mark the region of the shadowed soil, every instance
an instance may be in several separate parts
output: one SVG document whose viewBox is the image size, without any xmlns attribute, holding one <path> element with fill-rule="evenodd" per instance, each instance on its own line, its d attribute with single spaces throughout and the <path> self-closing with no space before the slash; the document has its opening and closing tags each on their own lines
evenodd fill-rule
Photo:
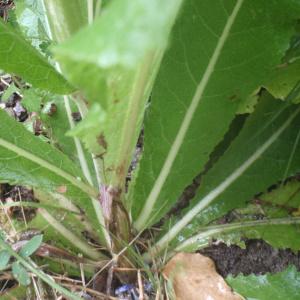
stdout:
<svg viewBox="0 0 300 300">
<path fill-rule="evenodd" d="M 199 251 L 200 253 L 213 259 L 216 265 L 217 270 L 222 276 L 226 276 L 230 274 L 234 276 L 238 275 L 240 273 L 247 275 L 253 273 L 257 275 L 261 275 L 267 273 L 275 273 L 280 272 L 287 268 L 288 265 L 295 265 L 300 272 L 300 252 L 295 253 L 289 249 L 275 249 L 263 240 L 250 239 L 245 241 L 246 246 L 245 250 L 235 245 L 228 246 L 223 243 L 216 245 L 212 245 Z"/>
</svg>

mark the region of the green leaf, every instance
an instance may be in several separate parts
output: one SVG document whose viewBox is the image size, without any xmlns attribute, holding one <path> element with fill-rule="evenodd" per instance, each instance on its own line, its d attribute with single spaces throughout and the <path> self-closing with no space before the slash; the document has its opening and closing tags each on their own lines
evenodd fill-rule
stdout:
<svg viewBox="0 0 300 300">
<path fill-rule="evenodd" d="M 196 232 L 205 225 L 219 218 L 230 210 L 244 206 L 246 202 L 252 199 L 255 194 L 266 191 L 268 187 L 298 172 L 300 168 L 300 145 L 298 141 L 300 117 L 299 117 L 300 107 L 279 101 L 275 101 L 270 95 L 264 93 L 255 111 L 247 120 L 243 128 L 238 136 L 219 160 L 203 177 L 201 181 L 201 187 L 187 209 L 183 210 L 182 215 L 171 222 L 171 229 L 161 238 L 157 244 L 163 247 L 173 238 L 178 235 L 175 243 L 179 243 Z"/>
<path fill-rule="evenodd" d="M 289 48 L 286 52 L 280 64 L 273 70 L 272 75 L 269 79 L 264 85 L 273 96 L 277 98 L 284 99 L 288 95 L 290 91 L 300 79 L 300 44 L 300 25 L 298 21 L 296 28 L 297 32 L 295 36 L 292 37 Z M 299 98 L 294 101 L 295 103 L 299 102 Z"/>
<path fill-rule="evenodd" d="M 95 20 L 92 25 L 82 30 L 70 40 L 55 49 L 55 53 L 63 63 L 75 61 L 82 63 L 93 63 L 103 69 L 108 69 L 117 66 L 122 66 L 128 68 L 132 68 L 142 61 L 146 52 L 151 49 L 157 46 L 164 48 L 167 42 L 167 38 L 170 28 L 170 23 L 172 24 L 178 10 L 181 1 L 152 1 L 138 0 L 133 3 L 128 0 L 118 0 L 110 3 L 103 12 L 101 17 Z M 94 94 L 92 98 L 98 97 L 98 94 Z M 79 74 L 73 74 L 74 77 Z"/>
<path fill-rule="evenodd" d="M 47 33 L 47 23 L 44 12 L 43 6 L 41 1 L 23 0 L 19 0 L 14 11 L 16 15 L 16 19 L 19 27 L 23 34 L 40 53 L 41 51 L 41 45 L 44 44 L 51 43 Z"/>
<path fill-rule="evenodd" d="M 24 89 L 21 91 L 22 97 L 23 95 L 22 104 L 28 111 L 33 112 L 39 112 L 41 109 L 41 105 L 44 101 L 44 99 L 48 100 L 49 96 L 49 93 L 39 89 L 32 88 L 28 89 Z"/>
<path fill-rule="evenodd" d="M 80 253 L 95 260 L 101 260 L 104 256 L 92 246 L 86 243 L 85 239 L 83 237 L 82 233 L 85 232 L 89 238 L 96 240 L 99 239 L 97 232 L 92 225 L 96 226 L 97 222 L 94 221 L 87 215 L 82 214 L 78 207 L 70 202 L 68 199 L 58 194 L 49 194 L 35 189 L 34 191 L 37 199 L 43 204 L 48 206 L 56 204 L 56 206 L 61 205 L 64 209 L 39 209 L 39 213 L 27 224 L 31 228 L 44 228 L 43 233 L 45 242 L 50 241 L 55 241 L 55 246 L 63 249 L 67 249 L 76 255 Z M 26 230 L 23 223 L 17 223 L 20 225 Z M 65 208 L 68 210 L 66 213 Z M 20 231 L 19 226 L 18 229 Z"/>
<path fill-rule="evenodd" d="M 0 270 L 2 270 L 6 268 L 9 262 L 10 258 L 10 254 L 5 250 L 1 250 L 0 253 Z"/>
<path fill-rule="evenodd" d="M 212 240 L 222 241 L 228 245 L 237 244 L 241 247 L 244 247 L 244 242 L 245 238 L 263 239 L 274 247 L 281 249 L 289 248 L 297 252 L 300 249 L 299 232 L 300 217 L 287 217 L 285 218 L 280 218 L 266 219 L 251 221 L 242 221 L 219 225 L 206 226 L 199 229 L 199 233 L 186 240 L 185 241 L 183 236 L 179 236 L 177 240 L 181 240 L 177 247 L 172 250 L 178 252 L 184 251 L 187 252 L 193 252 L 209 245 Z M 169 247 L 172 248 L 172 243 Z"/>
<path fill-rule="evenodd" d="M 90 151 L 97 156 L 104 158 L 105 165 L 102 171 L 104 182 L 123 188 L 135 145 L 139 134 L 151 86 L 163 52 L 167 44 L 168 37 L 182 0 L 153 1 L 141 0 L 136 1 L 124 0 L 117 0 L 109 3 L 93 24 L 77 33 L 69 40 L 54 49 L 57 58 L 70 81 L 81 88 L 89 102 L 90 112 L 77 128 L 70 133 L 84 141 Z M 105 122 L 105 118 L 113 121 Z"/>
<path fill-rule="evenodd" d="M 294 30 L 294 24 L 300 13 L 300 3 L 288 1 L 202 1 L 186 1 L 181 14 L 174 28 L 172 42 L 162 64 L 151 98 L 150 110 L 146 117 L 144 152 L 129 198 L 129 207 L 132 201 L 132 211 L 135 227 L 139 230 L 156 222 L 172 207 L 182 192 L 204 168 L 214 147 L 221 141 L 235 115 L 238 107 L 242 107 L 251 97 L 252 93 L 265 82 L 288 48 L 290 37 Z"/>
<path fill-rule="evenodd" d="M 289 218 L 291 222 L 291 226 L 270 226 L 267 228 L 258 227 L 246 232 L 245 233 L 241 227 L 241 237 L 254 238 L 262 238 L 275 248 L 289 248 L 295 251 L 300 250 L 300 238 L 299 240 L 300 227 L 292 223 L 297 218 L 293 218 L 290 216 L 299 216 L 298 209 L 300 206 L 300 182 L 295 178 L 284 184 L 283 182 L 279 184 L 277 188 L 256 198 L 256 208 L 267 218 L 273 220 L 270 218 Z M 243 216 L 239 217 L 243 219 Z"/>
<path fill-rule="evenodd" d="M 5 111 L 0 110 L 1 125 L 0 138 L 0 151 L 2 159 L 0 161 L 1 170 L 0 171 L 1 181 L 6 181 L 12 183 L 17 183 L 41 188 L 49 191 L 56 192 L 59 187 L 66 185 L 66 191 L 75 196 L 78 191 L 78 189 L 93 196 L 97 196 L 97 192 L 90 186 L 85 183 L 83 175 L 77 167 L 63 154 L 50 145 L 39 140 L 24 128 L 21 124 L 16 122 L 7 115 Z"/>
<path fill-rule="evenodd" d="M 41 244 L 43 239 L 43 235 L 36 235 L 25 244 L 21 249 L 19 253 L 22 257 L 28 257 L 31 255 L 39 248 Z"/>
<path fill-rule="evenodd" d="M 284 99 L 293 87 L 300 79 L 300 60 L 298 60 L 294 62 L 289 64 L 284 64 L 281 66 L 275 69 L 273 73 L 268 82 L 266 82 L 265 86 L 272 95 L 277 98 Z M 299 98 L 294 100 L 295 103 L 299 103 Z"/>
<path fill-rule="evenodd" d="M 22 124 L 16 122 L 11 118 L 4 111 L 0 110 L 1 129 L 0 132 L 0 182 L 8 182 L 11 184 L 18 184 L 30 186 L 49 192 L 61 194 L 71 200 L 82 209 L 82 213 L 87 215 L 95 230 L 102 236 L 103 226 L 98 224 L 104 224 L 104 220 L 100 220 L 101 211 L 95 211 L 94 206 L 97 201 L 98 192 L 95 188 L 86 183 L 83 175 L 79 168 L 65 155 L 47 143 L 41 141 L 24 128 Z"/>
<path fill-rule="evenodd" d="M 219 225 L 210 226 L 200 227 L 201 233 L 185 241 L 177 246 L 176 251 L 193 251 L 203 247 L 212 239 L 225 242 L 227 244 L 235 244 L 244 245 L 243 240 L 247 238 L 264 239 L 266 242 L 274 247 L 283 249 L 288 248 L 296 252 L 300 249 L 300 241 L 299 237 L 300 229 L 299 225 L 300 221 L 298 208 L 300 207 L 300 183 L 295 177 L 285 184 L 279 183 L 277 188 L 271 191 L 254 198 L 252 202 L 256 203 L 239 209 L 234 209 L 230 214 L 232 219 L 234 215 L 236 219 L 227 224 Z M 291 218 L 291 214 L 295 216 Z M 262 219 L 256 221 L 257 218 Z"/>
<path fill-rule="evenodd" d="M 0 51 L 1 58 L 0 67 L 3 71 L 14 73 L 20 76 L 25 80 L 37 87 L 54 92 L 63 94 L 67 94 L 73 91 L 73 89 L 69 84 L 47 61 L 47 60 L 22 37 L 19 32 L 15 31 L 1 20 L 0 21 L 0 38 L 1 36 Z"/>
<path fill-rule="evenodd" d="M 248 300 L 266 300 L 273 299 L 271 300 L 294 299 L 298 299 L 300 286 L 300 274 L 294 266 L 288 268 L 282 272 L 277 273 L 273 274 L 268 274 L 257 276 L 253 275 L 247 276 L 240 275 L 236 277 L 228 276 L 226 279 L 227 283 L 237 292 L 243 296 Z"/>
<path fill-rule="evenodd" d="M 14 85 L 16 84 L 11 84 L 4 92 L 1 98 L 1 101 L 7 102 L 7 101 L 11 95 L 15 92 L 19 92 L 19 89 Z"/>
<path fill-rule="evenodd" d="M 87 215 L 82 214 L 80 210 L 66 198 L 61 195 L 55 194 L 49 194 L 35 189 L 34 194 L 39 203 L 35 203 L 39 209 L 36 215 L 31 220 L 26 223 L 18 221 L 14 221 L 14 226 L 18 232 L 26 232 L 36 228 L 43 229 L 43 240 L 45 243 L 50 242 L 52 246 L 63 249 L 76 256 L 80 254 L 84 257 L 90 258 L 94 260 L 107 260 L 107 257 L 105 256 L 94 247 L 88 244 L 86 240 L 83 237 L 83 232 L 91 239 L 96 241 L 99 240 L 99 236 L 92 226 L 93 222 L 89 222 Z M 48 254 L 41 248 L 42 252 L 45 256 L 45 260 L 55 259 L 61 262 L 57 265 L 62 270 L 64 270 L 65 265 L 72 264 L 70 256 L 65 256 L 54 250 L 54 255 Z M 30 203 L 23 202 L 18 204 L 21 206 L 25 203 L 30 205 Z M 10 207 L 6 203 L 4 207 Z"/>
<path fill-rule="evenodd" d="M 17 276 L 21 278 L 20 274 L 21 276 L 22 274 L 22 279 L 24 279 L 24 283 L 27 283 L 26 277 L 27 276 L 23 274 L 27 271 L 22 267 L 24 266 L 28 270 L 33 273 L 50 286 L 68 298 L 76 300 L 78 300 L 81 298 L 76 295 L 72 293 L 68 290 L 64 288 L 56 283 L 46 274 L 38 268 L 37 267 L 32 265 L 29 261 L 25 259 L 18 254 L 8 245 L 2 240 L 0 238 L 0 246 L 6 249 L 11 255 L 15 257 L 18 261 L 13 264 L 13 271 Z M 0 229 L 0 235 L 4 234 L 3 230 Z M 17 271 L 15 272 L 14 272 L 14 268 Z M 20 265 L 18 264 L 22 264 L 22 266 Z M 22 270 L 23 268 L 24 272 Z"/>
<path fill-rule="evenodd" d="M 54 146 L 65 154 L 75 163 L 80 167 L 80 162 L 78 158 L 78 154 L 75 145 L 75 140 L 66 134 L 72 126 L 73 121 L 71 116 L 68 116 L 66 108 L 66 101 L 65 97 L 36 89 L 30 87 L 30 89 L 22 91 L 23 96 L 22 103 L 28 110 L 37 114 L 37 118 L 41 119 L 43 126 L 45 130 L 44 134 L 48 137 L 48 141 Z M 91 170 L 94 168 L 91 155 L 83 150 L 84 156 Z M 34 132 L 34 119 L 33 117 L 25 122 L 27 128 L 32 132 Z M 70 104 L 70 114 L 74 112 L 79 112 L 73 101 L 68 101 Z M 46 107 L 53 104 L 56 110 L 52 113 L 46 112 Z M 95 177 L 92 171 L 91 172 L 93 179 Z M 43 134 L 41 138 L 44 138 Z"/>
<path fill-rule="evenodd" d="M 21 285 L 28 286 L 31 282 L 31 280 L 28 273 L 24 267 L 18 262 L 14 262 L 12 265 L 12 269 L 13 275 L 18 281 Z"/>
</svg>

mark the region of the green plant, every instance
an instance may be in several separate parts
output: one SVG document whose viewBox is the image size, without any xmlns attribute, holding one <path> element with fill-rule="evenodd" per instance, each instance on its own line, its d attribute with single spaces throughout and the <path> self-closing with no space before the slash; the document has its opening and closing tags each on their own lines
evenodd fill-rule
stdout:
<svg viewBox="0 0 300 300">
<path fill-rule="evenodd" d="M 21 256 L 24 260 L 25 259 L 31 256 L 40 246 L 42 242 L 42 235 L 36 235 L 28 241 L 25 241 L 24 245 L 21 245 L 19 252 L 20 258 Z M 29 285 L 30 283 L 30 278 L 27 272 L 18 261 L 14 262 L 13 262 L 11 266 L 14 277 L 18 280 L 21 285 Z M 0 258 L 1 270 L 5 269 L 9 267 L 9 262 L 11 254 L 10 255 L 11 250 L 8 244 L 7 246 L 2 238 L 1 240 L 1 246 L 5 249 L 0 252 Z"/>
<path fill-rule="evenodd" d="M 143 249 L 143 260 L 148 263 L 174 251 L 193 250 L 207 245 L 212 237 L 234 243 L 240 242 L 240 237 L 262 237 L 275 247 L 289 247 L 296 251 L 300 249 L 298 233 L 300 198 L 298 194 L 300 183 L 296 176 L 300 168 L 299 123 L 299 87 L 300 71 L 297 21 L 300 15 L 300 4 L 293 0 L 273 1 L 179 1 L 114 0 L 101 5 L 101 1 L 71 1 L 55 0 L 39 1 L 19 0 L 10 17 L 15 21 L 7 24 L 0 20 L 0 69 L 17 75 L 33 86 L 28 90 L 16 81 L 11 85 L 23 94 L 22 104 L 36 115 L 24 124 L 18 123 L 4 111 L 0 109 L 0 181 L 32 187 L 39 203 L 22 202 L 18 205 L 34 205 L 38 207 L 37 216 L 27 225 L 38 228 L 46 227 L 43 240 L 54 240 L 57 247 L 66 247 L 72 253 L 82 253 L 86 258 L 95 262 L 111 258 L 121 266 L 138 265 L 141 260 L 135 242 L 145 231 L 161 220 L 165 221 L 147 249 Z M 184 208 L 168 214 L 185 190 L 200 173 L 201 184 Z M 227 213 L 247 206 L 247 213 L 242 212 L 238 221 L 220 226 L 218 220 Z M 248 204 L 258 193 L 264 219 L 253 220 L 257 206 Z M 135 155 L 136 144 L 143 128 L 142 155 Z M 104 254 L 89 243 L 90 239 L 108 249 Z M 128 171 L 138 156 L 139 161 L 128 182 Z M 72 117 L 79 112 L 83 119 L 77 125 Z M 44 125 L 36 132 L 36 123 Z M 284 237 L 278 238 L 278 231 L 284 232 Z M 273 184 L 276 188 L 270 194 L 269 189 Z M 18 221 L 18 230 L 24 226 Z"/>
</svg>

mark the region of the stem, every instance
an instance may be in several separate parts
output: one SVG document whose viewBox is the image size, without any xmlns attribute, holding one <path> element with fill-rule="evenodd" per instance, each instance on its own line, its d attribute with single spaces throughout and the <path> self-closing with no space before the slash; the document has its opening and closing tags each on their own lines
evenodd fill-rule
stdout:
<svg viewBox="0 0 300 300">
<path fill-rule="evenodd" d="M 75 300 L 81 300 L 81 297 L 75 295 L 68 290 L 59 285 L 48 275 L 36 268 L 28 261 L 15 252 L 1 237 L 0 239 L 0 243 L 1 247 L 7 251 L 10 255 L 14 257 L 28 270 L 33 273 L 50 286 L 54 289 L 56 290 L 70 299 Z"/>
<path fill-rule="evenodd" d="M 93 5 L 93 0 L 87 0 L 87 4 L 88 18 L 88 23 L 91 24 L 92 24 L 94 16 Z"/>
<path fill-rule="evenodd" d="M 98 190 L 100 190 L 101 184 L 103 181 L 103 177 L 101 171 L 101 163 L 99 158 L 98 158 L 93 154 L 91 154 L 95 172 L 97 182 L 98 186 Z M 83 118 L 87 115 L 88 111 L 87 106 L 82 96 L 79 94 L 80 95 L 75 95 L 73 98 L 82 117 Z"/>
<path fill-rule="evenodd" d="M 78 138 L 74 137 L 74 142 L 76 147 L 77 153 L 79 160 L 81 168 L 86 178 L 90 185 L 93 185 L 93 183 L 90 171 L 86 160 L 82 146 Z M 69 124 L 71 129 L 73 129 L 75 126 L 73 119 L 72 120 L 71 109 L 70 104 L 68 96 L 64 96 L 64 100 L 66 111 L 68 118 Z"/>
<path fill-rule="evenodd" d="M 111 241 L 110 236 L 106 228 L 101 205 L 97 198 L 98 197 L 90 197 L 99 223 L 101 227 L 101 231 L 102 231 L 105 242 L 108 249 L 111 249 Z M 77 150 L 78 155 L 83 172 L 87 175 L 87 179 L 91 185 L 93 184 L 89 169 L 85 158 L 81 144 L 78 138 L 74 137 L 74 139 Z M 99 170 L 99 166 L 97 160 L 92 153 L 92 157 L 95 170 L 98 187 L 98 190 L 100 190 L 100 186 L 102 181 Z M 79 99 L 81 101 L 76 101 L 77 106 L 83 118 L 87 112 L 87 108 L 83 100 Z M 69 102 L 67 102 L 66 108 L 69 121 L 71 129 L 75 127 L 73 120 L 71 116 L 71 112 Z M 65 103 L 66 105 L 66 100 Z"/>
<path fill-rule="evenodd" d="M 113 173 L 110 182 L 114 187 L 123 188 L 132 156 L 133 151 L 140 131 L 147 101 L 148 101 L 152 86 L 160 65 L 165 49 L 157 48 L 157 49 L 147 53 L 135 74 L 135 78 L 134 78 L 128 99 L 128 105 L 126 111 L 124 111 L 124 122 L 122 125 L 118 153 L 115 155 L 116 159 L 115 163 L 117 172 Z"/>
<path fill-rule="evenodd" d="M 87 5 L 81 0 L 42 0 L 43 7 L 46 13 L 49 29 L 50 37 L 54 38 L 58 42 L 62 42 L 69 38 L 73 34 L 79 30 L 83 27 L 88 24 L 88 18 Z"/>
<path fill-rule="evenodd" d="M 139 70 L 136 75 L 130 97 L 129 98 L 128 109 L 124 117 L 125 121 L 122 127 L 122 133 L 121 135 L 122 139 L 120 142 L 120 150 L 117 156 L 118 160 L 116 164 L 119 168 L 125 171 L 122 174 L 118 173 L 114 175 L 111 182 L 113 186 L 118 187 L 122 187 L 124 183 L 131 157 L 132 146 L 135 141 L 136 133 L 136 128 L 139 120 L 141 109 L 142 111 L 144 106 L 147 99 L 145 95 L 145 89 L 148 82 L 152 74 L 151 71 L 156 57 L 155 53 L 149 53 L 146 57 Z"/>
<path fill-rule="evenodd" d="M 94 209 L 99 223 L 101 227 L 101 231 L 102 231 L 105 242 L 108 249 L 111 250 L 111 239 L 108 231 L 106 227 L 105 222 L 102 211 L 102 207 L 99 200 L 94 198 L 91 198 Z"/>
</svg>

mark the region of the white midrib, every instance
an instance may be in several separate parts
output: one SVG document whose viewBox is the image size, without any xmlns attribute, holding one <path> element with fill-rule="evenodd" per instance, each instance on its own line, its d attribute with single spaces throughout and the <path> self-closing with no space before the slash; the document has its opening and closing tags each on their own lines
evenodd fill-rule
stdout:
<svg viewBox="0 0 300 300">
<path fill-rule="evenodd" d="M 178 222 L 157 242 L 153 248 L 153 252 L 159 252 L 166 247 L 169 243 L 185 226 L 189 224 L 198 213 L 206 207 L 223 192 L 238 178 L 258 159 L 259 159 L 264 152 L 273 144 L 282 133 L 290 124 L 299 113 L 300 112 L 300 108 L 295 111 L 283 125 L 259 148 L 238 168 L 222 182 L 222 183 L 209 193 L 192 209 Z M 151 249 L 149 252 L 152 253 Z"/>
<path fill-rule="evenodd" d="M 70 174 L 66 172 L 45 160 L 9 142 L 0 138 L 0 146 L 4 147 L 20 156 L 24 157 L 25 158 L 54 173 L 70 182 L 73 185 L 77 187 L 84 192 L 93 197 L 97 197 L 98 193 L 92 186 L 90 186 L 79 180 Z"/>
<path fill-rule="evenodd" d="M 93 7 L 94 5 L 93 0 L 87 0 L 87 5 L 88 19 L 88 23 L 89 25 L 93 23 L 94 16 Z"/>
<path fill-rule="evenodd" d="M 93 185 L 93 183 L 90 171 L 86 160 L 82 146 L 78 138 L 74 137 L 74 141 L 76 149 L 80 164 L 82 170 L 85 177 L 90 185 Z M 70 127 L 71 131 L 75 126 L 74 121 L 73 122 L 70 102 L 68 96 L 64 96 L 64 101 L 66 112 Z M 57 69 L 61 72 L 59 65 L 58 63 L 57 65 Z"/>
<path fill-rule="evenodd" d="M 285 225 L 300 224 L 300 217 L 295 217 L 291 218 L 289 217 L 287 218 L 278 218 L 262 220 L 241 222 L 237 223 L 220 225 L 210 226 L 202 228 L 202 232 L 188 239 L 181 243 L 173 250 L 169 252 L 167 258 L 172 256 L 176 253 L 186 251 L 192 247 L 197 247 L 197 248 L 206 246 L 209 242 L 208 238 L 215 236 L 217 234 L 223 233 L 237 229 L 242 230 L 249 227 L 271 225 Z M 158 249 L 153 248 L 151 252 L 145 253 L 143 256 L 145 262 L 151 262 L 153 258 L 159 253 Z"/>
<path fill-rule="evenodd" d="M 76 235 L 68 229 L 58 221 L 49 213 L 44 209 L 40 208 L 39 211 L 40 213 L 47 222 L 57 231 L 73 245 L 79 249 L 86 255 L 95 260 L 99 260 L 104 258 L 104 256 L 98 251 Z"/>
<path fill-rule="evenodd" d="M 90 189 L 92 189 L 94 193 L 93 194 L 89 193 L 96 216 L 98 221 L 101 228 L 101 233 L 105 239 L 106 245 L 111 250 L 111 241 L 109 233 L 106 228 L 101 205 L 97 198 L 98 198 L 98 191 L 94 189 L 91 175 L 84 153 L 82 146 L 78 138 L 74 137 L 74 141 L 78 156 L 81 167 L 85 177 L 91 185 Z M 71 117 L 71 110 L 68 97 L 64 95 L 64 101 L 69 123 L 71 130 L 74 126 L 74 123 Z M 95 168 L 96 177 L 99 188 L 102 180 L 99 172 L 97 160 L 92 154 L 93 163 Z M 88 19 L 90 25 L 93 20 L 93 0 L 88 0 Z M 48 18 L 45 7 L 44 0 L 42 2 L 42 3 L 45 14 L 46 26 L 49 35 L 53 40 L 53 36 L 50 27 Z M 61 69 L 59 64 L 57 61 L 56 66 L 57 70 L 61 73 Z M 83 113 L 78 104 L 77 105 L 83 117 Z"/>
<path fill-rule="evenodd" d="M 79 140 L 75 137 L 74 136 L 74 141 L 79 160 L 82 171 L 85 177 L 90 185 L 93 185 L 92 177 L 91 176 L 90 171 L 87 164 L 82 146 Z M 70 102 L 68 96 L 64 95 L 64 97 L 63 95 L 66 112 L 71 130 L 72 129 L 76 126 L 75 125 L 72 119 L 71 114 L 71 109 Z M 54 39 L 50 26 L 44 2 L 44 0 L 40 2 L 42 3 L 43 10 L 45 17 L 46 29 L 47 33 L 52 40 L 54 40 Z M 60 66 L 58 62 L 56 62 L 55 65 L 56 70 L 62 75 L 62 71 Z M 89 4 L 88 2 L 88 6 L 89 8 Z"/>
<path fill-rule="evenodd" d="M 151 214 L 156 201 L 169 174 L 177 155 L 185 137 L 195 112 L 211 76 L 213 72 L 218 59 L 219 58 L 223 47 L 229 35 L 235 20 L 244 0 L 238 0 L 230 16 L 229 17 L 208 65 L 192 99 L 191 103 L 188 109 L 175 139 L 172 145 L 161 171 L 155 182 L 151 191 L 139 216 L 134 225 L 137 230 L 142 230 L 147 222 Z"/>
<path fill-rule="evenodd" d="M 207 227 L 204 232 L 202 232 L 188 239 L 183 243 L 182 243 L 174 249 L 177 252 L 182 251 L 186 248 L 208 237 L 210 237 L 216 234 L 225 232 L 230 231 L 236 229 L 241 229 L 241 230 L 248 227 L 271 225 L 286 225 L 299 224 L 300 222 L 300 217 L 295 217 L 291 218 L 289 217 L 287 218 L 280 218 L 261 220 L 244 222 L 242 223 L 227 224 L 223 225 L 213 226 L 211 228 Z"/>
</svg>

